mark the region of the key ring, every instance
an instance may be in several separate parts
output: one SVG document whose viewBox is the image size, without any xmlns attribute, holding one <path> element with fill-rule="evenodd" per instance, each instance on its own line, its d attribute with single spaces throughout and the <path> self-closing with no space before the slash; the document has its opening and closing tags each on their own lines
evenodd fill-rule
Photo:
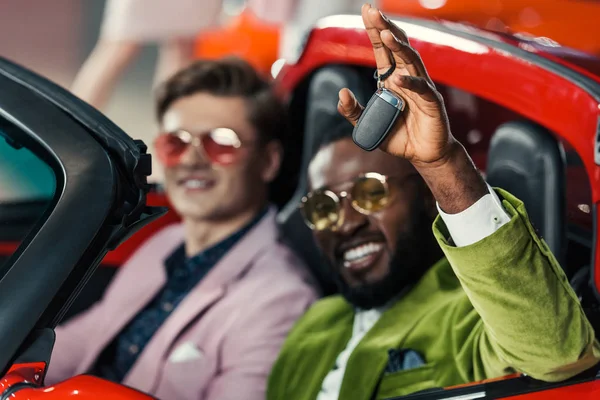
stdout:
<svg viewBox="0 0 600 400">
<path fill-rule="evenodd" d="M 377 85 L 378 89 L 384 88 L 384 81 L 391 76 L 394 71 L 396 67 L 396 63 L 392 63 L 392 64 L 388 71 L 380 75 L 376 69 L 374 72 L 373 78 L 377 81 Z"/>
</svg>

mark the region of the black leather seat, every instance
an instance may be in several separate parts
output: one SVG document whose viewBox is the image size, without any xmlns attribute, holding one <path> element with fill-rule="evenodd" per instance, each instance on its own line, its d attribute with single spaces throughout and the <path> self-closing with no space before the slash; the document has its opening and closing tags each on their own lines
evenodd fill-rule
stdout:
<svg viewBox="0 0 600 400">
<path fill-rule="evenodd" d="M 491 139 L 486 171 L 488 183 L 492 186 L 503 188 L 524 202 L 531 221 L 561 264 L 565 269 L 566 235 L 566 157 L 561 144 L 545 129 L 529 122 L 511 122 L 500 126 Z"/>
<path fill-rule="evenodd" d="M 566 214 L 566 170 L 567 162 L 563 146 L 545 129 L 531 123 L 519 122 L 512 122 L 500 126 L 491 139 L 487 169 L 487 180 L 490 185 L 506 189 L 524 202 L 531 221 L 550 248 L 568 276 L 573 276 L 571 284 L 580 300 L 583 308 L 598 337 L 600 337 L 600 304 L 596 295 L 596 290 L 590 275 L 590 267 L 586 266 L 576 271 L 569 271 L 566 266 L 567 235 Z"/>
<path fill-rule="evenodd" d="M 333 129 L 339 129 L 340 123 L 345 119 L 337 112 L 338 94 L 339 90 L 345 87 L 350 88 L 362 104 L 366 104 L 374 89 L 374 83 L 371 70 L 370 76 L 363 71 L 345 66 L 335 65 L 322 68 L 314 74 L 308 88 L 307 97 L 306 117 L 303 147 L 303 153 L 298 186 L 290 201 L 283 207 L 278 216 L 278 221 L 289 244 L 304 260 L 308 265 L 321 286 L 324 295 L 335 293 L 336 289 L 331 278 L 330 272 L 325 269 L 320 253 L 317 248 L 311 232 L 304 223 L 298 208 L 302 197 L 307 193 L 307 171 L 310 161 L 319 148 L 324 136 Z"/>
</svg>

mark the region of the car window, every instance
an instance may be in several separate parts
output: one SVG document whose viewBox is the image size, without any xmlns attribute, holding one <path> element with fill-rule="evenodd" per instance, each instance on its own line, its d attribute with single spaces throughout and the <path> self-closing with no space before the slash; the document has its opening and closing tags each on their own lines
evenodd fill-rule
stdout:
<svg viewBox="0 0 600 400">
<path fill-rule="evenodd" d="M 0 142 L 0 204 L 3 205 L 24 202 L 46 201 L 53 196 L 55 188 L 55 182 L 54 175 L 50 167 L 47 165 L 28 149 L 24 148 L 17 149 L 4 138 Z"/>
<path fill-rule="evenodd" d="M 56 179 L 51 166 L 37 155 L 34 142 L 21 129 L 10 122 L 0 117 L 0 271 L 5 270 L 8 261 L 40 220 L 52 202 L 56 191 Z"/>
</svg>

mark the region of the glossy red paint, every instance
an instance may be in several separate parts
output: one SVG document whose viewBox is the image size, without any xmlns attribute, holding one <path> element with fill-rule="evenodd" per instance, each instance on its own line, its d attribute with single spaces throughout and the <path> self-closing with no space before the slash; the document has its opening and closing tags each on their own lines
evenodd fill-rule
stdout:
<svg viewBox="0 0 600 400">
<path fill-rule="evenodd" d="M 123 400 L 147 400 L 152 399 L 152 397 L 124 386 L 90 376 L 78 376 L 53 386 L 38 388 L 24 388 L 15 392 L 11 399 L 18 400 L 64 400 L 68 399 L 79 400 L 93 400 L 100 399 Z"/>
<path fill-rule="evenodd" d="M 546 54 L 539 49 L 512 38 L 505 38 L 496 34 L 456 24 L 444 24 L 463 32 L 471 33 L 492 41 L 491 43 L 449 34 L 419 24 L 417 20 L 404 21 L 397 19 L 398 25 L 406 31 L 413 45 L 420 53 L 433 80 L 437 83 L 457 88 L 497 104 L 545 127 L 562 139 L 577 152 L 583 162 L 590 180 L 592 203 L 600 202 L 600 167 L 594 163 L 594 143 L 600 115 L 600 103 L 585 90 L 567 78 L 496 48 L 496 43 L 521 48 L 544 57 L 599 82 L 600 78 L 592 74 L 589 66 L 600 67 L 600 60 L 587 60 L 588 68 L 579 67 L 556 54 Z M 277 77 L 278 87 L 282 96 L 289 98 L 297 86 L 319 68 L 331 64 L 345 64 L 370 67 L 375 67 L 371 46 L 359 16 L 334 16 L 322 20 L 310 34 L 302 56 L 296 64 L 284 66 Z M 600 289 L 600 254 L 596 253 L 595 278 L 596 286 Z M 578 204 L 568 204 L 570 213 L 578 213 Z M 599 236 L 594 246 L 599 249 L 600 241 Z"/>
<path fill-rule="evenodd" d="M 563 400 L 567 399 L 588 400 L 596 399 L 600 398 L 600 380 L 596 380 L 594 381 L 561 387 L 555 389 L 514 396 L 503 398 L 505 400 Z"/>
<path fill-rule="evenodd" d="M 32 363 L 14 364 L 6 375 L 0 379 L 0 394 L 5 392 L 8 389 L 12 387 L 16 384 L 29 383 L 36 386 L 41 384 L 46 366 L 46 363 L 42 362 Z"/>
<path fill-rule="evenodd" d="M 519 378 L 521 375 L 520 373 L 514 373 L 516 374 L 512 374 L 503 376 L 496 378 L 485 379 L 480 381 L 472 382 L 444 388 L 448 390 L 473 386 L 487 383 L 503 381 L 513 379 Z"/>
<path fill-rule="evenodd" d="M 466 21 L 477 26 L 504 32 L 521 33 L 531 36 L 538 36 L 550 38 L 564 45 L 600 55 L 600 46 L 596 39 L 600 30 L 597 21 L 597 16 L 600 11 L 600 3 L 595 0 L 479 0 L 380 0 L 378 4 L 384 10 L 389 13 L 434 19 L 440 19 L 454 21 Z"/>
<path fill-rule="evenodd" d="M 43 362 L 16 364 L 12 366 L 8 373 L 0 380 L 0 395 L 17 385 L 25 383 L 31 384 L 32 387 L 24 387 L 15 391 L 10 398 L 20 400 L 38 400 L 42 399 L 49 400 L 79 399 L 84 400 L 98 399 L 133 400 L 147 400 L 151 397 L 129 388 L 91 376 L 78 376 L 53 386 L 42 387 L 42 383 L 46 364 Z"/>
</svg>

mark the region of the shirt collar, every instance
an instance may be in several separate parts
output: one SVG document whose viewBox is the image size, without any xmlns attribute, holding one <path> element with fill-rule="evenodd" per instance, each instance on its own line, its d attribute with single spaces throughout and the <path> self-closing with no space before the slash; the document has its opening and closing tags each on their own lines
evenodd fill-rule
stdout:
<svg viewBox="0 0 600 400">
<path fill-rule="evenodd" d="M 265 207 L 247 224 L 239 230 L 219 242 L 189 258 L 186 255 L 184 243 L 177 247 L 165 260 L 164 264 L 168 272 L 170 272 L 178 266 L 184 264 L 192 265 L 204 263 L 204 260 L 219 258 L 225 254 L 249 231 L 267 214 L 269 208 Z"/>
</svg>

